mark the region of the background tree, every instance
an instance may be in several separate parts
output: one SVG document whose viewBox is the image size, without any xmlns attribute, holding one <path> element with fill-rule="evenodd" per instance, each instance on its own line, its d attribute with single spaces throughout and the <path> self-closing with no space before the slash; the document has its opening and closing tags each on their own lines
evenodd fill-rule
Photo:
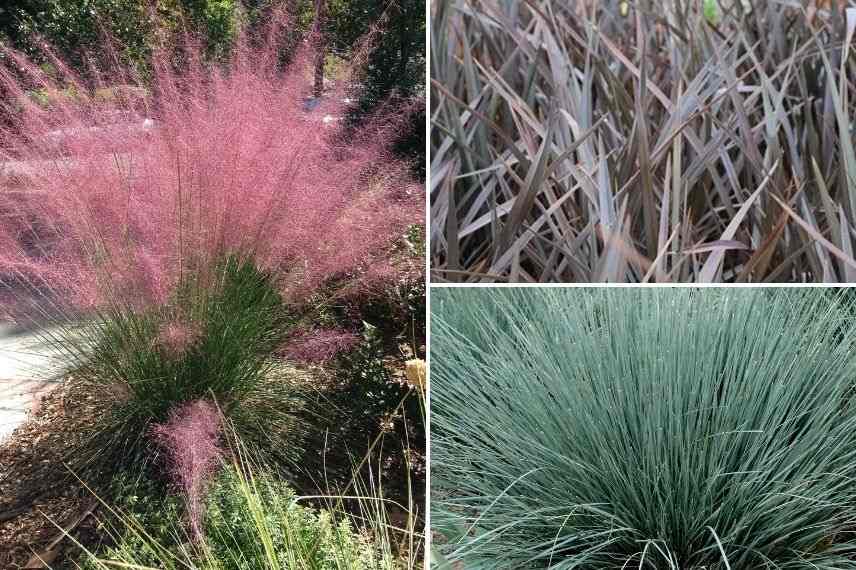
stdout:
<svg viewBox="0 0 856 570">
<path fill-rule="evenodd" d="M 38 38 L 42 38 L 65 58 L 83 68 L 85 52 L 101 53 L 98 47 L 102 27 L 122 45 L 122 56 L 143 66 L 159 24 L 170 30 L 187 24 L 203 32 L 207 41 L 209 56 L 216 56 L 228 50 L 241 17 L 251 25 L 273 7 L 285 1 L 297 16 L 297 35 L 309 33 L 314 19 L 314 0 L 125 0 L 13 0 L 0 6 L 0 40 L 32 56 L 39 55 Z M 425 52 L 425 0 L 326 0 L 327 12 L 324 25 L 326 42 L 331 52 L 346 59 L 353 55 L 354 47 L 365 34 L 379 25 L 384 28 L 369 54 L 360 96 L 351 113 L 350 120 L 357 123 L 390 97 L 406 99 L 417 97 L 424 98 Z M 410 124 L 396 145 L 397 151 L 414 160 L 424 177 L 425 110 L 413 114 Z"/>
<path fill-rule="evenodd" d="M 314 78 L 313 97 L 320 98 L 323 93 L 324 69 L 326 50 L 326 35 L 323 30 L 325 22 L 326 0 L 314 0 L 314 21 L 312 37 L 316 50 L 314 66 Z"/>
<path fill-rule="evenodd" d="M 425 85 L 425 47 L 426 17 L 424 0 L 332 0 L 327 23 L 332 50 L 341 53 L 347 53 L 360 37 L 374 26 L 382 25 L 383 31 L 373 50 L 369 54 L 364 84 L 361 91 L 361 96 L 352 113 L 352 119 L 357 121 L 375 109 L 390 96 L 405 98 L 419 97 L 424 99 Z M 404 155 L 417 161 L 416 165 L 424 178 L 425 114 L 424 109 L 411 115 L 408 129 L 403 133 L 396 146 L 397 150 Z"/>
</svg>

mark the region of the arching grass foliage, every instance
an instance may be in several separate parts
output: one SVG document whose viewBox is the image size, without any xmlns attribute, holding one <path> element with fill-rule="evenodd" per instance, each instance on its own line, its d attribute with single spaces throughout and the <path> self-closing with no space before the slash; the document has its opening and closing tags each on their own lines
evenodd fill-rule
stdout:
<svg viewBox="0 0 856 570">
<path fill-rule="evenodd" d="M 464 568 L 643 569 L 856 568 L 856 493 L 856 409 L 851 401 L 856 368 L 852 295 L 846 291 L 791 289 L 573 289 L 437 290 L 432 305 L 432 525 L 442 535 L 437 552 L 448 566 L 463 560 Z"/>
</svg>

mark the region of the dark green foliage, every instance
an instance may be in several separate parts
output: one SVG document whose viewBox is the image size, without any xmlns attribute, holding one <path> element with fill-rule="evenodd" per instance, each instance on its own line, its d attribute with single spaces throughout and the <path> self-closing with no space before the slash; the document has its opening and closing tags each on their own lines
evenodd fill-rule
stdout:
<svg viewBox="0 0 856 570">
<path fill-rule="evenodd" d="M 335 464 L 323 455 L 327 449 L 346 449 L 360 457 L 379 435 L 392 433 L 394 441 L 408 441 L 411 447 L 418 450 L 425 449 L 424 411 L 418 393 L 405 384 L 400 368 L 404 360 L 415 357 L 424 358 L 426 303 L 424 279 L 404 279 L 396 285 L 370 295 L 360 294 L 353 298 L 344 299 L 329 291 L 316 295 L 307 320 L 322 326 L 362 331 L 362 342 L 354 349 L 338 357 L 331 365 L 334 380 L 317 406 L 330 412 L 322 419 L 326 428 L 307 449 L 317 451 L 306 456 L 303 461 L 326 471 L 332 480 L 334 471 L 345 481 L 351 477 L 351 464 Z M 401 454 L 395 453 L 392 461 L 402 461 Z"/>
<path fill-rule="evenodd" d="M 383 336 L 390 341 L 406 341 L 417 354 L 420 350 L 420 345 L 424 344 L 426 324 L 426 285 L 424 277 L 406 277 L 389 286 L 380 294 L 375 294 L 363 300 L 359 307 L 359 318 L 381 329 Z"/>
<path fill-rule="evenodd" d="M 341 53 L 348 53 L 374 26 L 380 26 L 382 32 L 369 56 L 366 81 L 362 95 L 364 108 L 371 108 L 395 91 L 404 98 L 421 95 L 424 89 L 425 57 L 425 2 L 421 0 L 397 0 L 393 2 L 381 2 L 374 0 L 331 0 L 328 23 L 332 49 Z"/>
<path fill-rule="evenodd" d="M 182 29 L 199 30 L 208 43 L 208 51 L 213 57 L 228 50 L 237 27 L 237 3 L 233 0 L 162 0 L 149 5 L 138 0 L 21 0 L 0 12 L 0 34 L 6 37 L 10 44 L 30 55 L 39 56 L 42 52 L 39 40 L 44 41 L 73 64 L 85 68 L 85 57 L 105 55 L 101 43 L 106 35 L 117 42 L 123 55 L 133 63 L 144 69 L 152 45 L 156 42 L 158 30 L 176 31 Z"/>
<path fill-rule="evenodd" d="M 349 421 L 358 426 L 370 437 L 379 432 L 381 423 L 385 416 L 393 411 L 409 390 L 408 386 L 403 386 L 394 380 L 384 360 L 384 350 L 382 338 L 375 327 L 365 322 L 363 340 L 357 348 L 341 358 L 340 368 L 345 387 L 341 394 L 342 404 L 348 403 Z"/>
<path fill-rule="evenodd" d="M 376 336 L 381 337 L 383 350 L 388 354 L 397 354 L 400 343 L 407 345 L 413 356 L 424 357 L 426 322 L 426 283 L 423 275 L 406 275 L 393 283 L 386 283 L 381 287 L 372 287 L 367 291 L 362 288 L 354 289 L 349 281 L 332 282 L 312 296 L 306 304 L 303 319 L 315 326 L 346 329 L 354 331 L 363 329 L 367 323 L 377 330 Z M 414 258 L 421 261 L 424 244 L 424 228 L 413 226 L 409 238 L 413 240 Z"/>
<path fill-rule="evenodd" d="M 148 52 L 147 44 L 152 28 L 152 23 L 146 10 L 145 3 L 133 0 L 17 0 L 9 5 L 0 8 L 0 37 L 5 36 L 10 46 L 23 51 L 29 55 L 40 55 L 42 50 L 38 40 L 43 40 L 64 56 L 70 57 L 76 65 L 83 65 L 83 52 L 88 49 L 94 51 L 102 31 L 107 31 L 123 45 L 127 55 L 134 61 L 140 61 Z"/>
<path fill-rule="evenodd" d="M 333 394 L 344 415 L 337 422 L 338 428 L 368 442 L 384 429 L 393 429 L 400 435 L 407 433 L 419 439 L 424 438 L 424 426 L 419 399 L 401 377 L 394 377 L 390 369 L 408 358 L 424 357 L 426 322 L 426 285 L 423 278 L 406 278 L 376 294 L 358 298 L 358 302 L 340 307 L 340 312 L 334 317 L 341 326 L 342 321 L 358 321 L 362 328 L 362 342 L 353 350 L 339 358 L 335 365 L 339 388 Z M 419 442 L 414 440 L 413 445 L 419 447 Z M 347 323 L 353 329 L 356 323 Z M 403 405 L 396 411 L 404 399 Z"/>
<path fill-rule="evenodd" d="M 423 181 L 426 176 L 425 148 L 426 142 L 426 109 L 424 104 L 419 107 L 418 111 L 413 112 L 408 118 L 408 122 L 399 139 L 395 142 L 394 147 L 395 152 L 411 161 L 415 172 Z"/>
<path fill-rule="evenodd" d="M 357 123 L 393 95 L 400 100 L 424 99 L 426 50 L 425 41 L 426 21 L 425 0 L 397 0 L 391 3 L 373 0 L 332 0 L 328 23 L 332 48 L 342 53 L 348 53 L 361 38 L 375 26 L 381 26 L 381 32 L 369 54 L 359 101 L 352 111 L 351 120 Z M 397 152 L 414 162 L 414 167 L 424 177 L 425 143 L 425 111 L 423 107 L 411 115 L 395 146 Z"/>
<path fill-rule="evenodd" d="M 411 388 L 401 383 L 402 378 L 392 378 L 388 369 L 380 370 L 382 354 L 393 355 L 399 359 L 424 358 L 427 311 L 426 300 L 426 284 L 423 277 L 415 278 L 406 278 L 389 287 L 384 294 L 374 296 L 361 306 L 361 315 L 364 320 L 364 342 L 352 353 L 345 356 L 342 368 L 346 381 L 348 395 L 364 403 L 360 406 L 375 416 L 375 430 L 379 420 L 393 411 Z M 413 393 L 404 403 L 400 412 L 416 437 L 424 437 L 424 427 L 419 398 Z M 408 429 L 403 423 L 397 426 L 398 430 Z M 406 352 L 402 354 L 402 345 L 407 347 Z"/>
<path fill-rule="evenodd" d="M 856 334 L 852 294 L 818 289 L 510 289 L 438 289 L 432 297 L 432 525 L 445 536 L 443 553 L 469 570 L 504 568 L 693 570 L 856 568 L 855 506 L 852 482 L 856 474 L 856 408 L 852 405 Z"/>
<path fill-rule="evenodd" d="M 368 447 L 377 444 L 379 438 L 389 438 L 389 443 L 380 445 L 378 452 L 384 459 L 384 469 L 397 474 L 387 485 L 387 492 L 402 493 L 406 481 L 399 475 L 416 469 L 411 475 L 418 476 L 419 467 L 410 464 L 404 448 L 422 450 L 426 448 L 426 437 L 424 403 L 418 390 L 407 384 L 404 377 L 392 375 L 387 357 L 388 351 L 379 330 L 366 323 L 363 334 L 363 342 L 354 350 L 340 359 L 337 365 L 340 384 L 331 394 L 332 403 L 339 412 L 332 416 L 331 441 L 334 446 L 346 446 L 357 455 L 363 454 Z"/>
</svg>

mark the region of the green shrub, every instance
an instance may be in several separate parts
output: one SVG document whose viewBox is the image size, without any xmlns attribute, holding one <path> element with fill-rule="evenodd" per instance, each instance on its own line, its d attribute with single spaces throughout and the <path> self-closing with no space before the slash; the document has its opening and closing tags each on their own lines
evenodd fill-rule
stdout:
<svg viewBox="0 0 856 570">
<path fill-rule="evenodd" d="M 117 504 L 122 510 L 120 526 L 123 530 L 117 544 L 98 554 L 85 556 L 84 570 L 98 570 L 111 567 L 110 562 L 155 567 L 166 570 L 190 568 L 226 570 L 292 569 L 309 570 L 390 570 L 398 567 L 394 556 L 383 546 L 372 542 L 368 533 L 354 528 L 348 518 L 328 510 L 316 510 L 299 504 L 299 499 L 288 485 L 268 476 L 255 478 L 241 474 L 235 466 L 227 466 L 210 488 L 205 511 L 203 544 L 192 544 L 183 530 L 184 523 L 177 500 L 159 504 L 138 499 L 139 487 L 126 487 L 134 493 Z"/>
<path fill-rule="evenodd" d="M 360 434 L 367 442 L 383 431 L 389 431 L 399 426 L 395 420 L 403 414 L 418 426 L 417 431 L 425 433 L 422 425 L 419 399 L 415 396 L 405 398 L 411 391 L 410 386 L 403 382 L 403 378 L 394 377 L 387 361 L 383 338 L 378 329 L 368 323 L 364 323 L 363 340 L 356 348 L 339 359 L 338 372 L 343 387 L 335 394 L 336 402 L 343 411 L 344 416 L 338 420 L 339 427 L 353 437 Z M 404 399 L 402 409 L 398 408 Z"/>
<path fill-rule="evenodd" d="M 375 329 L 369 336 L 377 338 L 377 348 L 389 354 L 400 356 L 402 344 L 415 356 L 420 356 L 424 350 L 426 323 L 426 284 L 424 275 L 416 273 L 412 266 L 397 279 L 372 284 L 367 287 L 361 284 L 356 287 L 346 281 L 339 290 L 336 284 L 317 301 L 313 314 L 318 314 L 324 324 L 331 327 L 342 327 L 350 330 L 365 329 L 367 323 Z M 419 250 L 420 231 L 412 225 L 408 231 L 406 240 L 402 240 L 410 251 L 419 253 L 419 259 L 413 258 L 416 263 L 424 264 L 423 250 Z M 339 304 L 324 304 L 331 299 L 337 300 Z"/>
<path fill-rule="evenodd" d="M 439 289 L 432 298 L 432 526 L 446 538 L 440 554 L 466 568 L 643 569 L 856 568 L 854 477 L 856 473 L 856 409 L 851 402 L 856 364 L 856 322 L 852 317 L 854 299 L 847 293 L 817 289 Z"/>
<path fill-rule="evenodd" d="M 132 557 L 141 564 L 155 564 L 165 556 L 167 551 L 159 541 L 169 544 L 183 544 L 187 537 L 183 517 L 183 502 L 180 497 L 170 494 L 162 483 L 144 477 L 132 477 L 127 473 L 116 473 L 107 490 L 113 501 L 111 507 L 114 511 L 100 521 L 99 530 L 109 538 L 110 547 L 103 547 L 102 556 L 117 559 Z M 79 562 L 82 570 L 96 570 L 102 568 L 93 554 L 83 554 Z"/>
<path fill-rule="evenodd" d="M 314 442 L 305 446 L 312 452 L 302 459 L 302 463 L 325 471 L 330 478 L 350 478 L 350 464 L 329 461 L 325 450 L 346 448 L 359 455 L 382 433 L 394 433 L 396 441 L 408 440 L 413 448 L 424 449 L 425 441 L 424 411 L 418 394 L 405 383 L 403 364 L 407 359 L 424 357 L 426 318 L 425 278 L 404 278 L 384 290 L 361 291 L 344 295 L 336 285 L 315 294 L 309 301 L 305 318 L 314 325 L 331 329 L 361 330 L 361 340 L 353 349 L 341 353 L 327 365 L 332 380 L 318 405 L 329 412 L 321 419 L 326 428 L 318 431 Z M 394 454 L 397 462 L 402 457 Z"/>
<path fill-rule="evenodd" d="M 353 108 L 350 120 L 358 123 L 391 96 L 424 100 L 426 48 L 425 41 L 425 2 L 421 0 L 399 0 L 393 3 L 379 2 L 372 0 L 332 0 L 329 7 L 330 15 L 328 26 L 332 48 L 346 54 L 374 26 L 381 25 L 382 32 L 367 57 L 365 75 L 358 102 Z M 424 106 L 417 112 L 413 113 L 402 127 L 401 133 L 395 145 L 396 152 L 401 156 L 413 161 L 413 169 L 425 178 L 425 113 Z"/>
<path fill-rule="evenodd" d="M 346 401 L 359 402 L 353 413 L 372 423 L 384 414 L 395 408 L 402 395 L 402 387 L 393 381 L 392 375 L 384 361 L 383 340 L 376 327 L 364 321 L 363 340 L 356 348 L 341 359 L 341 374 L 348 387 L 344 397 Z"/>
<path fill-rule="evenodd" d="M 259 539 L 259 527 L 263 526 L 270 538 L 270 546 L 283 567 L 328 569 L 345 568 L 380 568 L 378 556 L 367 537 L 358 533 L 346 518 L 337 517 L 327 510 L 314 511 L 299 504 L 293 491 L 285 485 L 270 480 L 255 482 L 249 493 L 238 491 L 243 482 L 234 471 L 226 471 L 223 482 L 213 490 L 209 504 L 207 523 L 211 551 L 218 560 L 229 560 L 235 551 L 241 552 L 247 561 L 226 568 L 249 570 L 262 567 L 268 558 Z M 258 502 L 256 511 L 248 498 Z"/>
<path fill-rule="evenodd" d="M 0 10 L 0 37 L 5 36 L 12 47 L 22 50 L 30 55 L 40 55 L 42 47 L 40 40 L 44 40 L 63 56 L 82 69 L 86 66 L 84 56 L 86 52 L 100 56 L 104 54 L 102 40 L 105 32 L 119 43 L 122 57 L 142 68 L 146 66 L 151 46 L 157 43 L 158 28 L 174 32 L 184 26 L 201 32 L 207 43 L 209 55 L 216 56 L 224 54 L 230 47 L 238 26 L 237 2 L 233 0 L 168 0 L 156 2 L 154 11 L 146 3 L 135 0 L 24 0 L 15 6 Z"/>
</svg>

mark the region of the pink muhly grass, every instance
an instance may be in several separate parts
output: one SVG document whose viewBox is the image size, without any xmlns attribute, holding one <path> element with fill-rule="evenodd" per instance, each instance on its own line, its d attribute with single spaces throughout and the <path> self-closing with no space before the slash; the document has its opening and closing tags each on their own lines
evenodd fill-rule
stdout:
<svg viewBox="0 0 856 570">
<path fill-rule="evenodd" d="M 219 440 L 221 424 L 221 417 L 216 407 L 210 402 L 203 400 L 197 400 L 174 409 L 171 413 L 168 420 L 165 424 L 157 424 L 152 427 L 152 436 L 164 451 L 168 461 L 169 476 L 186 500 L 188 519 L 192 537 L 198 541 L 203 538 L 202 521 L 204 513 L 204 495 L 208 483 L 215 472 L 223 453 Z"/>
<path fill-rule="evenodd" d="M 286 36 L 288 18 L 275 17 L 264 35 L 237 39 L 233 54 L 222 66 L 204 62 L 198 42 L 182 42 L 180 71 L 174 65 L 176 50 L 159 47 L 153 56 L 151 80 L 145 85 L 135 73 L 116 65 L 108 72 L 93 70 L 85 80 L 54 57 L 55 76 L 48 76 L 22 54 L 8 50 L 0 68 L 0 123 L 0 272 L 44 281 L 68 294 L 76 307 L 89 307 L 109 300 L 126 299 L 142 304 L 164 303 L 185 270 L 205 268 L 230 253 L 251 256 L 261 268 L 281 273 L 284 293 L 299 300 L 323 282 L 384 259 L 391 243 L 423 219 L 424 189 L 411 178 L 406 164 L 392 158 L 387 149 L 396 131 L 396 109 L 388 109 L 361 131 L 343 133 L 321 119 L 326 115 L 343 116 L 347 84 L 325 97 L 319 108 L 306 112 L 303 101 L 312 92 L 307 71 L 311 54 L 298 52 L 289 68 L 280 69 L 280 39 Z M 26 94 L 39 88 L 54 93 L 73 87 L 74 97 L 56 96 L 48 106 L 39 105 Z M 128 86 L 108 101 L 94 94 L 115 85 Z M 26 233 L 36 236 L 39 252 L 20 238 Z"/>
<path fill-rule="evenodd" d="M 186 322 L 178 321 L 171 321 L 161 325 L 155 340 L 155 345 L 163 350 L 168 354 L 175 355 L 182 354 L 196 342 L 200 335 L 198 328 Z"/>
<path fill-rule="evenodd" d="M 335 329 L 316 329 L 309 331 L 300 332 L 292 337 L 284 351 L 285 356 L 294 360 L 314 364 L 326 363 L 340 353 L 349 351 L 359 343 L 360 337 L 356 333 Z"/>
</svg>

